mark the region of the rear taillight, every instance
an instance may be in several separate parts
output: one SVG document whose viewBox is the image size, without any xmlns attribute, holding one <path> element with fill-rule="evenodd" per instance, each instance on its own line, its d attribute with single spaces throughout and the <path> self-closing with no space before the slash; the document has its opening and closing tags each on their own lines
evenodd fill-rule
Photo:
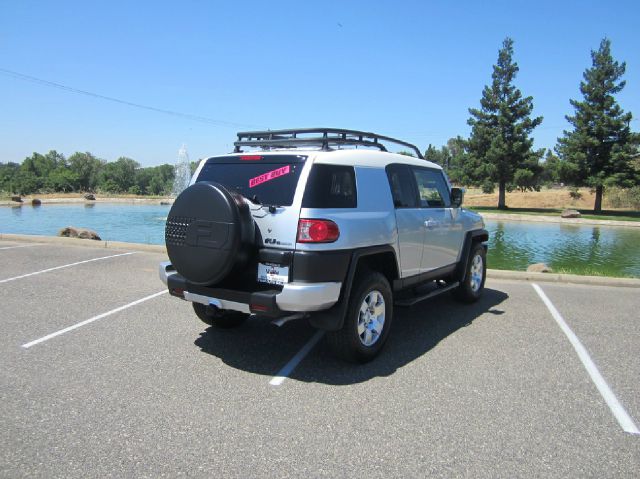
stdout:
<svg viewBox="0 0 640 479">
<path fill-rule="evenodd" d="M 241 161 L 258 161 L 263 159 L 263 157 L 259 155 L 244 155 L 240 156 L 240 158 Z"/>
<path fill-rule="evenodd" d="M 298 225 L 297 242 L 302 243 L 326 243 L 336 241 L 339 237 L 340 233 L 337 224 L 330 220 L 318 219 L 300 219 Z"/>
</svg>

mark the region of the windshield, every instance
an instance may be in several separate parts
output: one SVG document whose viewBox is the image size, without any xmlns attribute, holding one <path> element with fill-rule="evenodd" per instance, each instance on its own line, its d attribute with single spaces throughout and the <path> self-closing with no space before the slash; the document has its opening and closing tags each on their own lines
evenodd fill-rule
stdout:
<svg viewBox="0 0 640 479">
<path fill-rule="evenodd" d="M 236 191 L 255 203 L 267 205 L 289 206 L 293 203 L 293 199 L 300 174 L 306 160 L 306 156 L 293 155 L 263 156 L 259 155 L 236 156 L 213 158 L 207 161 L 198 177 L 197 182 L 208 181 L 220 183 L 231 191 Z"/>
</svg>

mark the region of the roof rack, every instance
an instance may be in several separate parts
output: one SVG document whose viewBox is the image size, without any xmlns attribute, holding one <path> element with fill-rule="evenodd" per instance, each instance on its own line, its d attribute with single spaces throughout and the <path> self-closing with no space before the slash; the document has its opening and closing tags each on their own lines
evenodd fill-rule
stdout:
<svg viewBox="0 0 640 479">
<path fill-rule="evenodd" d="M 419 149 L 414 145 L 397 139 L 368 132 L 353 130 L 329 128 L 308 128 L 304 129 L 270 130 L 265 131 L 237 132 L 238 139 L 234 144 L 236 153 L 242 152 L 241 146 L 269 148 L 274 148 L 308 146 L 320 146 L 324 150 L 330 150 L 329 145 L 359 145 L 378 148 L 382 151 L 388 151 L 381 141 L 401 145 L 411 149 L 416 153 L 418 158 L 424 159 Z"/>
</svg>

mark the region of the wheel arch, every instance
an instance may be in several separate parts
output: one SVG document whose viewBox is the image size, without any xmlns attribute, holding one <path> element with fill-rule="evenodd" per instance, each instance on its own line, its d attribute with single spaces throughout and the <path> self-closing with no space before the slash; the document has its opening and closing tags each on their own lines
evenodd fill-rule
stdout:
<svg viewBox="0 0 640 479">
<path fill-rule="evenodd" d="M 471 230 L 466 233 L 459 261 L 454 274 L 456 281 L 464 282 L 466 275 L 466 267 L 472 247 L 473 245 L 478 243 L 482 244 L 488 241 L 489 235 L 487 229 L 478 229 L 474 230 Z"/>
<path fill-rule="evenodd" d="M 393 247 L 389 245 L 376 246 L 358 249 L 352 252 L 349 267 L 341 291 L 340 297 L 337 303 L 327 310 L 311 314 L 309 321 L 313 327 L 329 331 L 335 331 L 342 328 L 349 300 L 355 279 L 360 272 L 368 269 L 379 272 L 385 276 L 391 285 L 399 278 L 399 271 L 397 258 Z"/>
</svg>

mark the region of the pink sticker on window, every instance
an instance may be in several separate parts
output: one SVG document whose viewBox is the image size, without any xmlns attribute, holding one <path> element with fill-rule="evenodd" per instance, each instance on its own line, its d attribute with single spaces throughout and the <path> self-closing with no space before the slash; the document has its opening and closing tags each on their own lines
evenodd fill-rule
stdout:
<svg viewBox="0 0 640 479">
<path fill-rule="evenodd" d="M 276 178 L 290 173 L 290 167 L 289 165 L 270 171 L 249 180 L 249 187 L 252 188 L 268 181 L 272 180 Z"/>
</svg>

